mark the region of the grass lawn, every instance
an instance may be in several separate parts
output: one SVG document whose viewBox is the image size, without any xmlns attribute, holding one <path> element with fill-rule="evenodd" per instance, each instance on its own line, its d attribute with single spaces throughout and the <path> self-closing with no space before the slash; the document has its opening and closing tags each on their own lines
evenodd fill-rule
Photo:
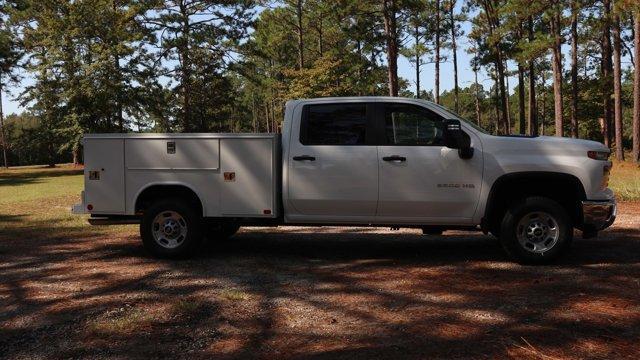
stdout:
<svg viewBox="0 0 640 360">
<path fill-rule="evenodd" d="M 79 195 L 84 187 L 82 169 L 65 164 L 52 168 L 37 166 L 11 168 L 8 170 L 0 169 L 0 240 L 14 238 L 19 234 L 23 236 L 31 236 L 35 238 L 48 237 L 62 237 L 69 236 L 113 233 L 124 230 L 122 226 L 108 227 L 90 227 L 86 224 L 85 217 L 71 214 L 70 209 L 73 204 L 78 203 L 80 199 Z"/>
<path fill-rule="evenodd" d="M 618 200 L 623 201 L 640 200 L 640 166 L 629 162 L 614 162 L 609 185 L 614 191 Z"/>
</svg>

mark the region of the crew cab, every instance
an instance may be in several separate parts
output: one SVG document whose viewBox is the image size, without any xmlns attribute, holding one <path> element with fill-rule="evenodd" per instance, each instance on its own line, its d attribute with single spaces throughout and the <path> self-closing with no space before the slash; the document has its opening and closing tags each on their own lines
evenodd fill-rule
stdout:
<svg viewBox="0 0 640 360">
<path fill-rule="evenodd" d="M 88 134 L 84 136 L 85 184 L 81 203 L 73 207 L 73 213 L 90 214 L 89 222 L 93 224 L 139 223 L 142 240 L 148 252 L 160 257 L 184 257 L 194 253 L 204 236 L 214 241 L 230 238 L 241 226 L 316 225 L 411 227 L 423 229 L 424 234 L 438 234 L 449 229 L 464 229 L 490 233 L 498 238 L 508 254 L 521 263 L 541 264 L 555 260 L 569 249 L 576 227 L 586 237 L 592 237 L 612 224 L 617 213 L 614 193 L 607 186 L 612 163 L 608 160 L 611 151 L 599 142 L 556 137 L 494 136 L 441 106 L 419 99 L 380 97 L 293 99 L 286 104 L 282 134 Z"/>
</svg>

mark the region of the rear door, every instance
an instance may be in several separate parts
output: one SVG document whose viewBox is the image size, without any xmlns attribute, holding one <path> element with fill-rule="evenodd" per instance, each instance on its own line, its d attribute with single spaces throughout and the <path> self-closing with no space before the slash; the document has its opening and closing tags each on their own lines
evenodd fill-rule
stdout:
<svg viewBox="0 0 640 360">
<path fill-rule="evenodd" d="M 124 160 L 124 139 L 120 138 L 96 138 L 86 137 L 84 140 L 84 154 L 85 168 L 84 172 L 85 188 L 85 203 L 92 206 L 91 214 L 123 214 L 125 210 Z"/>
<path fill-rule="evenodd" d="M 461 159 L 456 150 L 445 147 L 443 140 L 443 118 L 431 110 L 417 104 L 387 102 L 378 104 L 376 121 L 378 125 L 380 178 L 377 222 L 427 224 L 431 222 L 438 223 L 464 223 L 471 220 L 476 208 L 481 187 L 482 171 L 482 163 L 481 150 L 471 159 Z"/>
<path fill-rule="evenodd" d="M 373 143 L 372 115 L 374 108 L 374 103 L 363 101 L 332 103 L 314 103 L 303 105 L 300 122 L 294 125 L 290 141 L 288 179 L 288 200 L 290 208 L 288 218 L 293 221 L 348 222 L 372 221 L 375 216 L 378 194 L 378 164 L 377 147 Z"/>
</svg>

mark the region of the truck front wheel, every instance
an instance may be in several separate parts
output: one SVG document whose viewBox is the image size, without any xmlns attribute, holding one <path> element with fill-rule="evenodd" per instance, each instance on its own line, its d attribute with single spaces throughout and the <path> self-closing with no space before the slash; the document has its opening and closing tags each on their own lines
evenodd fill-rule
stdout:
<svg viewBox="0 0 640 360">
<path fill-rule="evenodd" d="M 505 251 L 519 262 L 525 264 L 547 264 L 557 259 L 568 250 L 572 241 L 573 227 L 566 210 L 558 203 L 550 199 L 542 197 L 529 197 L 515 204 L 508 209 L 503 219 L 500 230 L 500 241 Z"/>
<path fill-rule="evenodd" d="M 182 258 L 191 255 L 197 248 L 200 244 L 202 239 L 202 218 L 196 210 L 180 199 L 165 199 L 157 201 L 153 204 L 145 211 L 141 222 L 140 229 L 141 237 L 146 250 L 155 256 L 163 258 Z"/>
</svg>

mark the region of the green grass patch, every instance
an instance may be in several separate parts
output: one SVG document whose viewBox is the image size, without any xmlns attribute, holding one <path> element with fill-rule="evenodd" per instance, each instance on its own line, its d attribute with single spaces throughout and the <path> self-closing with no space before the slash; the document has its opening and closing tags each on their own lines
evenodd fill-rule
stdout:
<svg viewBox="0 0 640 360">
<path fill-rule="evenodd" d="M 640 200 L 640 166 L 631 162 L 614 162 L 609 183 L 609 187 L 615 192 L 616 196 L 619 201 L 629 201 Z"/>
<path fill-rule="evenodd" d="M 82 170 L 71 166 L 60 166 L 55 168 L 37 167 L 25 167 L 0 170 L 0 239 L 20 241 L 27 238 L 40 239 L 70 239 L 94 236 L 103 234 L 130 233 L 136 230 L 130 226 L 91 226 L 86 223 L 87 216 L 80 216 L 71 214 L 71 206 L 80 201 L 80 192 L 84 189 Z"/>
<path fill-rule="evenodd" d="M 78 195 L 83 188 L 83 170 L 69 166 L 62 166 L 54 168 L 32 167 L 16 168 L 12 168 L 8 170 L 0 170 L 0 204 L 6 204 L 21 203 L 33 200 L 50 198 L 68 195 Z"/>
<path fill-rule="evenodd" d="M 115 334 L 119 335 L 123 334 L 132 333 L 139 329 L 148 325 L 154 321 L 154 317 L 147 311 L 135 308 L 124 307 L 116 310 L 110 311 L 89 321 L 86 328 L 91 332 L 101 334 Z"/>
<path fill-rule="evenodd" d="M 206 307 L 206 303 L 202 301 L 195 299 L 181 299 L 173 304 L 172 308 L 173 312 L 177 315 L 185 316 L 189 316 L 194 314 Z"/>
<path fill-rule="evenodd" d="M 249 294 L 243 291 L 235 289 L 226 289 L 221 291 L 220 296 L 225 299 L 233 301 L 240 301 L 247 300 L 251 297 L 250 296 Z"/>
</svg>

